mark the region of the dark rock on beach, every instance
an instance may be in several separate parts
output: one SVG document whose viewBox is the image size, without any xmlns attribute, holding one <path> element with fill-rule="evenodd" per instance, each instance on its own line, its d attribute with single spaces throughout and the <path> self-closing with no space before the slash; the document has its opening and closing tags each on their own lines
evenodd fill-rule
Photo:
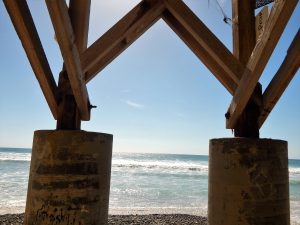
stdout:
<svg viewBox="0 0 300 225">
<path fill-rule="evenodd" d="M 109 225 L 147 225 L 158 225 L 156 224 L 163 225 L 207 225 L 207 218 L 199 216 L 180 214 L 151 214 L 147 215 L 110 215 L 108 221 Z M 8 214 L 4 215 L 0 215 L 0 224 L 3 225 L 22 225 L 22 223 L 24 218 L 24 214 Z"/>
</svg>

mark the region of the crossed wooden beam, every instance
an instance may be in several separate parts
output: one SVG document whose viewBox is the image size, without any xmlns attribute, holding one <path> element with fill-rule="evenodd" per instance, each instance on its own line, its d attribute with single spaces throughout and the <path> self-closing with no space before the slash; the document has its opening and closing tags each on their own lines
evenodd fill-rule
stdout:
<svg viewBox="0 0 300 225">
<path fill-rule="evenodd" d="M 64 0 L 46 0 L 47 7 L 52 21 L 56 36 L 64 61 L 64 69 L 67 73 L 71 90 L 74 96 L 81 120 L 90 120 L 90 105 L 86 83 L 93 79 L 96 75 L 144 33 L 158 20 L 162 18 L 206 66 L 212 73 L 233 96 L 233 98 L 228 110 L 226 128 L 234 129 L 237 121 L 251 98 L 259 104 L 260 100 L 257 96 L 252 96 L 253 92 L 264 69 L 279 39 L 299 0 L 281 0 L 275 1 L 261 39 L 257 41 L 250 57 L 245 64 L 229 51 L 224 45 L 191 10 L 182 0 L 143 0 L 102 36 L 87 48 L 87 41 L 91 0 L 70 0 L 69 8 Z M 14 0 L 3 0 L 16 30 L 52 113 L 55 119 L 59 117 L 60 91 L 54 79 L 26 1 Z M 299 68 L 300 62 L 300 31 L 298 31 L 280 68 L 263 94 L 259 120 L 260 128 Z"/>
</svg>

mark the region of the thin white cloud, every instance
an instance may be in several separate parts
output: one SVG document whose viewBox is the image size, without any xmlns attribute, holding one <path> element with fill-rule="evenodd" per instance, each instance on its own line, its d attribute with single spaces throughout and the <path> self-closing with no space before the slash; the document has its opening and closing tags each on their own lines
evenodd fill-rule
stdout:
<svg viewBox="0 0 300 225">
<path fill-rule="evenodd" d="M 137 109 L 141 109 L 145 107 L 145 106 L 139 103 L 134 102 L 129 100 L 126 100 L 125 103 L 129 106 Z"/>
<path fill-rule="evenodd" d="M 180 118 L 184 118 L 186 116 L 182 113 L 178 112 L 176 112 L 175 115 Z"/>
</svg>

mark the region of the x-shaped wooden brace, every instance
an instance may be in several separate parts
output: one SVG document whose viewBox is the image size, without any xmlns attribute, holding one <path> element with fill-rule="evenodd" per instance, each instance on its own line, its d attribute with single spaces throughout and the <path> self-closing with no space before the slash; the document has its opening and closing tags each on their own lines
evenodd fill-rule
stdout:
<svg viewBox="0 0 300 225">
<path fill-rule="evenodd" d="M 59 0 L 46 0 L 46 1 L 62 54 L 73 92 L 82 120 L 89 120 L 88 96 L 85 83 L 90 80 L 129 46 L 159 19 L 163 18 L 166 22 L 208 68 L 230 93 L 234 96 L 228 112 L 227 128 L 233 128 L 249 100 L 262 72 L 266 65 L 291 15 L 299 0 L 279 0 L 275 2 L 264 31 L 262 39 L 258 41 L 246 66 L 242 65 L 222 43 L 181 0 L 143 0 L 109 30 L 87 49 L 76 46 L 78 37 L 74 38 L 74 32 L 65 1 Z M 3 0 L 10 15 L 38 80 L 54 117 L 57 118 L 58 106 L 58 91 L 28 8 L 25 1 L 11 0 Z M 288 71 L 290 79 L 282 78 L 282 72 L 276 75 L 264 94 L 264 99 L 260 121 L 261 125 L 274 105 L 269 99 L 279 98 L 278 94 L 274 94 L 274 90 L 285 90 L 287 83 L 282 84 L 282 80 L 290 80 L 296 72 L 299 66 L 299 31 L 292 45 L 298 48 L 291 48 L 292 54 L 288 55 L 280 71 Z M 292 63 L 293 69 L 289 67 Z"/>
</svg>

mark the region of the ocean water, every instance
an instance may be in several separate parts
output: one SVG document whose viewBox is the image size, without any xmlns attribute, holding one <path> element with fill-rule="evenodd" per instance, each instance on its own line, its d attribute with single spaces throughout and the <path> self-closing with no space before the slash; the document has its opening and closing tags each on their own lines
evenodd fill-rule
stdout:
<svg viewBox="0 0 300 225">
<path fill-rule="evenodd" d="M 194 214 L 206 215 L 207 210 L 208 166 L 208 156 L 159 154 L 116 153 L 114 152 L 112 162 L 112 170 L 110 200 L 110 212 L 121 212 L 134 210 L 137 212 L 149 212 L 149 209 L 156 213 L 162 210 L 166 212 L 180 212 Z M 27 189 L 27 185 L 31 153 L 31 149 L 0 148 L 0 214 L 19 212 L 23 212 L 25 205 Z M 300 160 L 289 160 L 291 217 L 292 221 L 300 222 Z"/>
</svg>

